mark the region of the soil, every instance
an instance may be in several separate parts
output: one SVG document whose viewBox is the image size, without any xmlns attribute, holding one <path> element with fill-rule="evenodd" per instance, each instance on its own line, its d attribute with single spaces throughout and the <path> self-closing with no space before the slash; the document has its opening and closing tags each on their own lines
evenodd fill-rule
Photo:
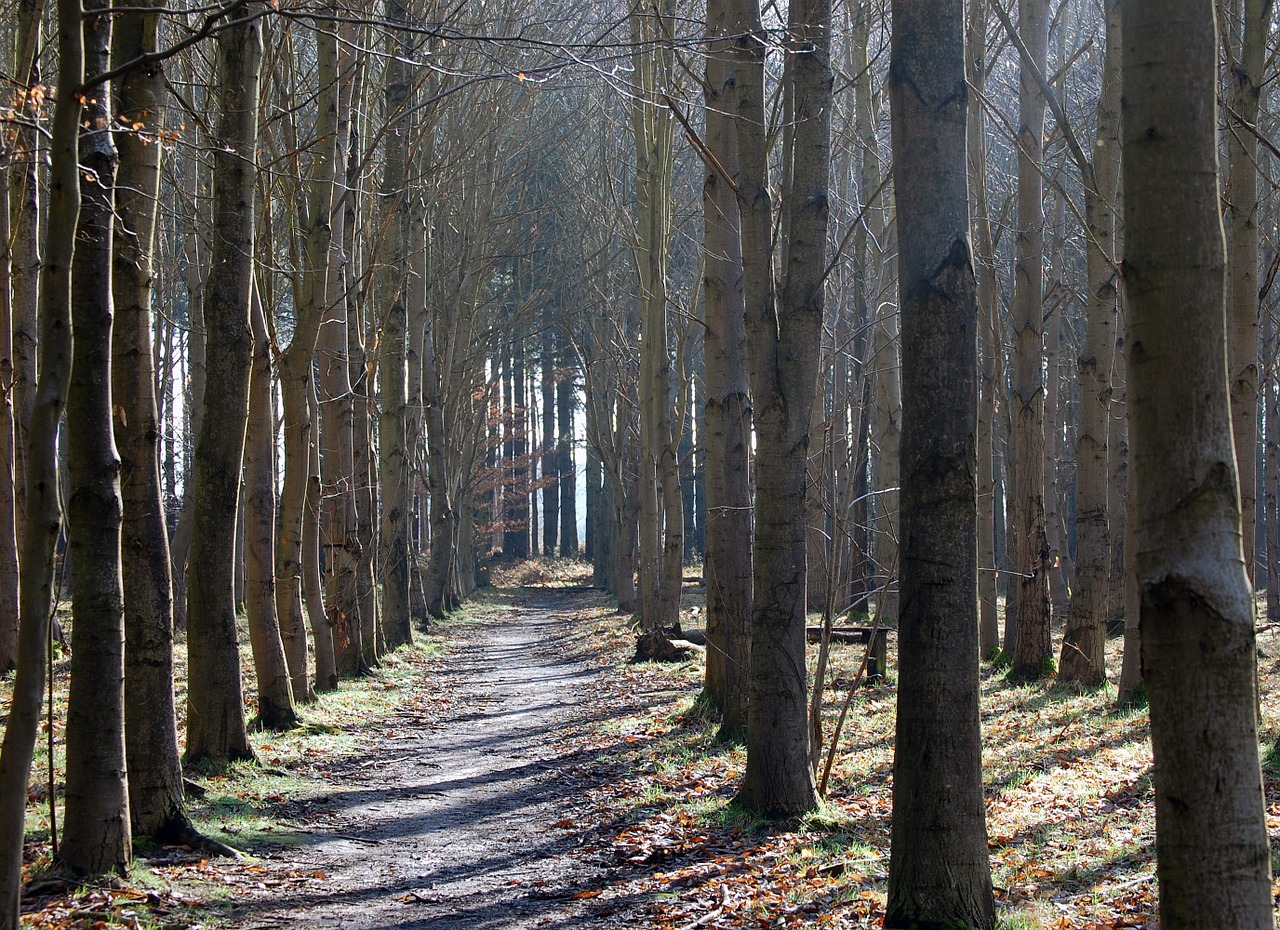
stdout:
<svg viewBox="0 0 1280 930">
<path fill-rule="evenodd" d="M 532 928 L 637 926 L 643 902 L 610 896 L 607 904 L 596 899 L 616 878 L 607 840 L 618 819 L 598 806 L 620 764 L 591 750 L 585 737 L 605 717 L 626 709 L 600 697 L 609 690 L 608 671 L 572 655 L 572 617 L 592 596 L 546 589 L 522 595 L 501 621 L 475 629 L 451 648 L 437 671 L 438 687 L 455 696 L 445 717 L 430 721 L 402 720 L 393 738 L 373 738 L 364 757 L 350 760 L 336 776 L 337 791 L 315 802 L 304 845 L 275 848 L 264 863 L 266 874 L 311 876 L 305 887 L 269 880 L 229 909 L 236 925 L 247 930 L 289 925 L 312 930 L 374 928 Z"/>
</svg>

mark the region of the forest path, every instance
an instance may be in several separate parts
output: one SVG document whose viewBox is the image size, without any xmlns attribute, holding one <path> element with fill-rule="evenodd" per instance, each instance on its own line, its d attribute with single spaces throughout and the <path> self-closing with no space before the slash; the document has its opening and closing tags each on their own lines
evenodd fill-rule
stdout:
<svg viewBox="0 0 1280 930">
<path fill-rule="evenodd" d="M 616 900 L 607 913 L 591 906 L 610 864 L 596 851 L 607 827 L 588 799 L 617 775 L 616 765 L 599 759 L 578 737 L 618 709 L 615 701 L 591 699 L 611 690 L 607 669 L 593 668 L 572 655 L 573 612 L 589 603 L 590 595 L 557 593 L 549 589 L 521 589 L 498 621 L 467 632 L 461 642 L 453 642 L 433 677 L 435 687 L 452 695 L 451 709 L 439 721 L 400 720 L 396 730 L 377 737 L 364 756 L 343 765 L 334 791 L 320 802 L 321 817 L 309 821 L 308 845 L 283 849 L 267 863 L 269 873 L 306 874 L 319 879 L 300 886 L 278 881 L 234 905 L 238 925 L 246 930 L 293 926 L 316 930 L 335 928 L 473 928 L 503 929 L 633 926 Z"/>
</svg>

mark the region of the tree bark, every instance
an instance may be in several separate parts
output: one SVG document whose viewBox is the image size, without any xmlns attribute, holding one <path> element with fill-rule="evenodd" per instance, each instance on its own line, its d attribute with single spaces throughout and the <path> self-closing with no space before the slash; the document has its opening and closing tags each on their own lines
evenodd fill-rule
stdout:
<svg viewBox="0 0 1280 930">
<path fill-rule="evenodd" d="M 253 337 L 244 464 L 245 503 L 244 520 L 246 595 L 245 605 L 258 690 L 258 713 L 253 726 L 271 730 L 287 730 L 299 724 L 276 606 L 275 561 L 276 499 L 275 435 L 271 385 L 272 345 L 257 284 L 252 288 L 250 317 Z"/>
<path fill-rule="evenodd" d="M 1071 597 L 1059 668 L 1061 679 L 1096 686 L 1106 681 L 1105 654 L 1108 579 L 1111 559 L 1111 537 L 1107 490 L 1111 393 L 1110 361 L 1115 341 L 1114 325 L 1117 311 L 1117 287 L 1114 204 L 1119 176 L 1119 72 L 1121 51 L 1118 3 L 1107 3 L 1103 91 L 1099 101 L 1093 163 L 1085 180 L 1085 211 L 1088 228 L 1087 253 L 1088 298 L 1086 339 L 1079 359 L 1080 413 L 1077 446 L 1077 533 L 1076 584 Z"/>
<path fill-rule="evenodd" d="M 1257 743 L 1253 604 L 1244 558 L 1227 367 L 1224 242 L 1219 210 L 1214 5 L 1206 0 L 1176 0 L 1163 4 L 1121 4 L 1125 50 L 1123 68 L 1124 279 L 1131 323 L 1129 344 L 1133 478 L 1136 489 L 1136 566 L 1140 595 L 1141 664 L 1150 704 L 1156 810 L 1156 847 L 1162 928 L 1270 928 L 1273 924 L 1270 861 Z"/>
<path fill-rule="evenodd" d="M 70 582 L 73 614 L 71 676 L 67 713 L 67 762 L 64 837 L 58 853 L 63 863 L 78 875 L 125 870 L 132 856 L 124 741 L 124 618 L 120 561 L 121 503 L 118 459 L 113 438 L 110 351 L 113 308 L 111 290 L 113 195 L 118 158 L 112 138 L 109 87 L 87 98 L 81 126 L 80 163 L 85 174 L 72 275 L 73 361 L 67 399 L 67 456 L 70 484 L 67 508 L 69 548 L 74 567 Z M 111 22 L 104 2 L 93 0 L 85 5 L 84 35 L 85 69 L 94 75 L 106 69 L 110 58 Z"/>
<path fill-rule="evenodd" d="M 764 76 L 765 50 L 758 6 L 754 1 L 734 3 L 739 165 L 738 193 L 742 222 L 746 327 L 757 451 L 750 706 L 747 733 L 748 759 L 739 801 L 750 810 L 771 815 L 790 815 L 814 808 L 817 799 L 810 761 L 805 679 L 806 513 L 807 453 L 821 339 L 826 256 L 831 93 L 830 46 L 831 7 L 827 0 L 797 0 L 790 5 L 792 106 L 785 119 L 795 127 L 783 156 L 789 183 L 782 196 L 791 204 L 780 237 L 787 245 L 780 295 L 775 296 L 771 243 L 773 211 L 768 192 Z"/>
<path fill-rule="evenodd" d="M 706 474 L 707 516 L 704 580 L 706 585 L 708 646 L 705 689 L 721 709 L 720 738 L 737 738 L 746 732 L 752 601 L 750 449 L 751 417 L 747 364 L 740 210 L 733 185 L 738 165 L 736 126 L 727 112 L 736 79 L 730 52 L 728 13 L 726 0 L 710 0 L 707 11 L 708 53 L 705 90 L 707 147 L 724 174 L 713 166 L 706 170 L 703 191 L 704 226 L 705 414 L 706 433 L 703 438 Z"/>
<path fill-rule="evenodd" d="M 112 389 L 119 411 L 113 422 L 120 457 L 123 516 L 121 541 L 125 631 L 125 730 L 130 816 L 133 833 L 161 843 L 191 843 L 196 838 L 186 812 L 174 706 L 173 603 L 170 556 L 159 465 L 159 444 L 164 433 L 157 410 L 155 364 L 151 348 L 156 233 L 162 150 L 156 141 L 163 128 L 164 71 L 160 65 L 130 70 L 119 82 L 117 99 L 122 127 L 115 132 L 121 159 L 115 195 L 116 226 L 113 261 L 115 319 L 112 337 Z M 160 13 L 156 2 L 119 14 L 114 31 L 114 55 L 118 61 L 129 61 L 157 50 Z"/>
<path fill-rule="evenodd" d="M 0 928 L 18 930 L 27 786 L 41 711 L 48 655 L 47 645 L 53 606 L 54 553 L 62 522 L 57 482 L 57 432 L 67 395 L 71 361 L 71 271 L 80 201 L 80 171 L 78 165 L 78 133 L 83 99 L 73 91 L 82 83 L 84 64 L 79 0 L 58 0 L 59 87 L 51 131 L 49 189 L 50 225 L 40 283 L 40 377 L 35 388 L 27 435 L 25 484 L 29 531 L 24 534 L 20 563 L 20 615 L 17 674 L 0 754 Z"/>
<path fill-rule="evenodd" d="M 1265 84 L 1263 72 L 1271 23 L 1272 0 L 1239 0 L 1221 5 L 1231 34 L 1227 45 L 1231 95 L 1226 141 L 1229 164 L 1226 221 L 1229 265 L 1228 316 L 1231 322 L 1228 351 L 1232 421 L 1242 507 L 1243 541 L 1246 572 L 1252 581 L 1255 565 L 1257 411 L 1259 392 L 1258 175 L 1258 145 L 1255 137 Z"/>
<path fill-rule="evenodd" d="M 216 229 L 205 293 L 207 379 L 201 428 L 193 457 L 193 524 L 188 585 L 189 694 L 186 762 L 209 760 L 218 763 L 253 757 L 246 730 L 236 625 L 235 540 L 247 417 L 251 353 L 250 308 L 255 230 L 258 99 L 263 42 L 260 23 L 249 6 L 238 10 L 218 38 L 221 98 L 214 155 L 212 206 Z"/>
<path fill-rule="evenodd" d="M 1016 368 L 1013 394 L 1010 399 L 1016 430 L 1014 484 L 1009 518 L 1016 528 L 1017 552 L 1013 573 L 1019 585 L 1013 654 L 1013 673 L 1020 678 L 1039 678 L 1048 672 L 1051 658 L 1048 531 L 1046 525 L 1044 458 L 1043 287 L 1043 181 L 1040 169 L 1046 98 L 1032 75 L 1031 66 L 1045 71 L 1048 24 L 1048 0 L 1019 0 L 1019 31 L 1032 63 L 1022 68 L 1019 103 L 1017 246 L 1014 297 Z"/>
<path fill-rule="evenodd" d="M 979 714 L 976 491 L 977 343 L 979 318 L 968 237 L 963 4 L 958 0 L 894 3 L 889 86 L 898 223 L 903 356 L 900 661 L 891 850 L 885 926 L 896 928 L 993 927 L 995 920 L 982 788 Z"/>
</svg>

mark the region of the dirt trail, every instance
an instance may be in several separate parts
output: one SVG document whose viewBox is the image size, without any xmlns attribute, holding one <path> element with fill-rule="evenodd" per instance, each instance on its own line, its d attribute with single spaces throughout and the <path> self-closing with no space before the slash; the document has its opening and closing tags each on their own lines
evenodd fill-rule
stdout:
<svg viewBox="0 0 1280 930">
<path fill-rule="evenodd" d="M 523 596 L 500 622 L 477 630 L 441 663 L 437 686 L 455 694 L 452 712 L 434 723 L 415 726 L 402 720 L 394 739 L 380 738 L 320 806 L 327 814 L 310 823 L 312 843 L 273 855 L 270 868 L 324 873 L 294 893 L 286 886 L 266 889 L 258 900 L 236 902 L 240 926 L 248 930 L 289 925 L 314 930 L 333 928 L 529 928 L 636 926 L 615 904 L 608 914 L 593 909 L 590 889 L 601 882 L 608 865 L 593 851 L 596 836 L 578 826 L 599 819 L 585 808 L 589 794 L 617 773 L 573 740 L 598 715 L 589 698 L 605 674 L 569 657 L 569 616 L 585 597 L 548 591 Z"/>
</svg>

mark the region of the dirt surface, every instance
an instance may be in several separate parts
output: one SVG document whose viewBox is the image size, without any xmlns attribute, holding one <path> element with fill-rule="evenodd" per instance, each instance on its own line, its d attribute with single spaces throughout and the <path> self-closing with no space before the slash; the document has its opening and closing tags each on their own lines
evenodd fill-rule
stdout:
<svg viewBox="0 0 1280 930">
<path fill-rule="evenodd" d="M 605 713 L 595 696 L 607 687 L 607 672 L 574 657 L 570 645 L 573 611 L 586 600 L 583 594 L 556 594 L 550 589 L 521 596 L 499 622 L 473 630 L 451 648 L 438 671 L 438 686 L 456 698 L 443 718 L 431 722 L 403 720 L 394 733 L 375 739 L 365 758 L 356 758 L 335 774 L 336 791 L 316 802 L 305 845 L 275 849 L 264 863 L 268 874 L 305 874 L 314 878 L 295 894 L 286 883 L 266 881 L 260 893 L 234 901 L 235 922 L 245 930 L 284 926 L 323 928 L 528 928 L 637 926 L 632 903 L 613 898 L 606 907 L 595 900 L 608 880 L 610 864 L 603 840 L 614 818 L 593 808 L 595 792 L 617 776 L 616 763 L 598 757 L 582 739 Z"/>
</svg>

